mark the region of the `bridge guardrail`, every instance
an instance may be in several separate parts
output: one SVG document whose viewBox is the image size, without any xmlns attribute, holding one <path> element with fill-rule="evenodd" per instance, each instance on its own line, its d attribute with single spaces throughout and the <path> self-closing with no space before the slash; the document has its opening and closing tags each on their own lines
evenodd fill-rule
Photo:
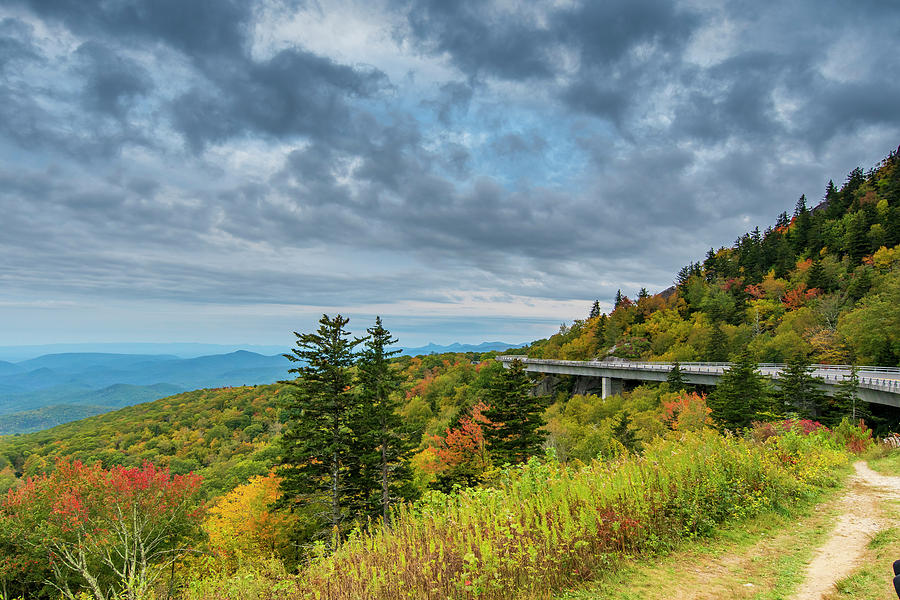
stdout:
<svg viewBox="0 0 900 600">
<path fill-rule="evenodd" d="M 515 360 L 536 364 L 553 364 L 563 366 L 594 366 L 611 369 L 665 371 L 671 370 L 672 363 L 644 361 L 580 361 L 553 359 L 540 359 L 519 355 L 501 355 L 496 358 L 503 363 Z M 900 392 L 900 379 L 859 376 L 859 385 L 871 388 L 896 393 Z M 715 374 L 732 365 L 728 362 L 680 362 L 678 367 L 687 372 Z M 776 379 L 787 365 L 780 363 L 761 363 L 757 366 L 762 370 L 775 370 L 765 374 Z M 870 372 L 896 374 L 900 376 L 900 368 L 884 367 L 857 366 L 857 372 Z M 809 365 L 813 371 L 849 371 L 850 365 L 816 365 Z M 831 375 L 827 373 L 817 377 L 827 382 L 838 382 L 845 379 L 844 373 Z"/>
<path fill-rule="evenodd" d="M 670 369 L 673 363 L 652 361 L 630 361 L 626 360 L 616 361 L 600 361 L 596 360 L 582 361 L 577 361 L 557 359 L 544 359 L 532 358 L 522 355 L 501 355 L 496 358 L 501 361 L 506 362 L 516 359 L 548 364 L 568 364 L 575 365 L 587 363 L 599 364 L 612 367 L 620 364 L 622 369 L 632 366 L 647 366 L 651 368 L 665 368 Z M 900 367 L 888 367 L 859 365 L 855 367 L 858 372 L 880 372 L 900 375 Z M 704 367 L 729 367 L 733 364 L 729 362 L 679 362 L 679 367 L 693 366 Z M 810 364 L 810 368 L 817 370 L 829 370 L 848 371 L 853 365 Z M 787 367 L 787 363 L 757 363 L 758 368 L 777 368 L 782 369 Z"/>
</svg>

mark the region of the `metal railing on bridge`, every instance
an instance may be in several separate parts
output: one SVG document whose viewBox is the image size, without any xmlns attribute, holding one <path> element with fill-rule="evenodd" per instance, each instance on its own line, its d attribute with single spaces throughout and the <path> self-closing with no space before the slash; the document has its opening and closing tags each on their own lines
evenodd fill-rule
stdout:
<svg viewBox="0 0 900 600">
<path fill-rule="evenodd" d="M 670 371 L 675 363 L 647 361 L 607 360 L 574 361 L 570 360 L 530 358 L 522 355 L 501 355 L 496 358 L 502 362 L 510 362 L 520 360 L 528 364 L 542 364 L 577 367 L 593 366 L 606 369 L 660 371 Z M 855 366 L 858 375 L 859 385 L 894 393 L 900 393 L 900 368 L 875 366 Z M 850 375 L 851 365 L 836 365 L 814 364 L 809 367 L 817 377 L 830 384 L 845 380 Z M 729 362 L 679 362 L 679 369 L 689 373 L 716 375 L 722 373 L 733 364 Z M 778 380 L 781 371 L 788 366 L 783 363 L 760 363 L 756 366 L 765 375 Z M 873 377 L 865 374 L 873 373 L 897 375 L 899 378 Z M 822 370 L 827 372 L 819 375 Z"/>
</svg>

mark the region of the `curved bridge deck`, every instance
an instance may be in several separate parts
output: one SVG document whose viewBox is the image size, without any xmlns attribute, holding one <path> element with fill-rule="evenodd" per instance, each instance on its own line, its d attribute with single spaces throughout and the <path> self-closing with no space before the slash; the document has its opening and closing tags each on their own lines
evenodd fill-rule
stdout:
<svg viewBox="0 0 900 600">
<path fill-rule="evenodd" d="M 606 361 L 578 361 L 529 358 L 525 356 L 503 355 L 496 358 L 507 367 L 514 360 L 521 360 L 527 371 L 598 378 L 602 380 L 603 398 L 621 389 L 622 380 L 651 381 L 665 381 L 674 364 L 661 362 L 635 362 L 622 360 Z M 900 407 L 900 368 L 861 366 L 856 368 L 859 382 L 858 396 L 862 401 Z M 683 380 L 688 383 L 708 385 L 716 385 L 726 369 L 730 368 L 730 363 L 712 363 L 690 362 L 678 364 Z M 826 394 L 832 395 L 838 388 L 838 384 L 850 376 L 850 367 L 846 365 L 812 365 L 812 375 L 820 379 L 820 386 Z M 785 365 L 772 363 L 762 363 L 757 366 L 760 373 L 772 379 L 776 384 Z"/>
</svg>

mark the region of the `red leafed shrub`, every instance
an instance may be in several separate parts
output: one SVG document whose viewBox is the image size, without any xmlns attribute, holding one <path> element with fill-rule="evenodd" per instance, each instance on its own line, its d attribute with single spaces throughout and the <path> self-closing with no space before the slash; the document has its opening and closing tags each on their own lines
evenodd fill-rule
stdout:
<svg viewBox="0 0 900 600">
<path fill-rule="evenodd" d="M 867 426 L 861 418 L 857 424 L 853 424 L 850 419 L 844 418 L 840 424 L 835 429 L 835 435 L 839 441 L 843 443 L 848 450 L 857 454 L 860 454 L 868 450 L 874 443 L 872 436 L 872 431 Z"/>
<path fill-rule="evenodd" d="M 755 299 L 760 299 L 765 297 L 765 293 L 763 289 L 758 285 L 752 284 L 745 287 L 744 291 L 751 297 Z"/>
<path fill-rule="evenodd" d="M 86 465 L 78 461 L 60 460 L 51 474 L 31 478 L 0 501 L 0 548 L 5 543 L 18 550 L 19 557 L 52 574 L 61 589 L 82 589 L 100 600 L 112 597 L 138 598 L 147 593 L 163 565 L 170 564 L 187 550 L 185 546 L 200 518 L 197 499 L 201 479 L 195 474 L 171 476 L 167 469 L 160 469 L 148 462 L 137 468 L 119 466 L 104 470 L 100 464 Z M 0 577 L 14 575 L 0 571 Z M 16 563 L 10 560 L 9 569 Z"/>
<path fill-rule="evenodd" d="M 785 419 L 780 421 L 766 422 L 755 422 L 751 431 L 751 437 L 756 441 L 762 442 L 772 437 L 775 437 L 787 432 L 792 432 L 804 435 L 808 435 L 816 431 L 821 431 L 829 432 L 828 428 L 817 421 L 813 421 L 809 419 Z"/>
</svg>

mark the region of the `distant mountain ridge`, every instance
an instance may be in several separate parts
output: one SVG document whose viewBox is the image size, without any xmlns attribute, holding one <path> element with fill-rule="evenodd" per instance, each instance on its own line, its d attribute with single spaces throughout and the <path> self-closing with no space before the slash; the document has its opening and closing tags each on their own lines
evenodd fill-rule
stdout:
<svg viewBox="0 0 900 600">
<path fill-rule="evenodd" d="M 274 355 L 283 352 L 290 341 L 286 341 L 285 345 L 212 344 L 200 343 L 65 343 L 34 345 L 0 346 L 0 374 L 3 374 L 3 361 L 14 363 L 48 355 L 65 354 L 85 354 L 90 353 L 128 355 L 147 355 L 152 356 L 169 355 L 174 358 L 194 358 L 203 356 L 227 354 L 239 350 L 245 350 L 264 355 Z"/>
<path fill-rule="evenodd" d="M 98 414 L 196 389 L 268 384 L 291 378 L 288 369 L 292 366 L 281 354 L 265 355 L 245 350 L 238 350 L 233 352 L 185 358 L 170 354 L 127 354 L 107 352 L 62 352 L 47 354 L 17 362 L 0 361 L 0 435 L 32 432 Z M 415 356 L 429 354 L 504 351 L 518 346 L 502 342 L 485 342 L 478 344 L 429 345 L 402 349 L 403 354 Z"/>
<path fill-rule="evenodd" d="M 0 434 L 19 433 L 33 431 L 123 407 L 154 400 L 193 389 L 251 385 L 271 383 L 288 378 L 289 362 L 281 355 L 267 356 L 243 350 L 233 352 L 186 359 L 171 355 L 96 353 L 63 353 L 49 354 L 15 363 L 0 361 Z"/>
<path fill-rule="evenodd" d="M 401 347 L 403 355 L 408 355 L 412 356 L 433 354 L 452 353 L 477 352 L 503 351 L 513 348 L 524 347 L 528 344 L 520 344 L 516 345 L 503 342 L 483 342 L 476 345 L 455 343 L 448 345 L 441 345 L 430 343 L 425 346 L 408 348 Z"/>
</svg>

